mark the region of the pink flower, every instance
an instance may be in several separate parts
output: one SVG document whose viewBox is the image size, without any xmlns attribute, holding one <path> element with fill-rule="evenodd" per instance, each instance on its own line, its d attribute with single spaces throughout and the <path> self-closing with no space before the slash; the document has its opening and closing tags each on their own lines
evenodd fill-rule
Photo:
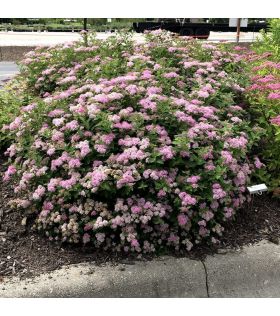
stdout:
<svg viewBox="0 0 280 316">
<path fill-rule="evenodd" d="M 255 157 L 254 164 L 257 169 L 261 169 L 264 165 L 259 159 L 258 157 Z"/>
<path fill-rule="evenodd" d="M 36 172 L 36 176 L 39 177 L 46 174 L 46 171 L 49 169 L 47 168 L 49 167 L 45 166 L 43 167 L 37 170 L 39 171 Z"/>
<path fill-rule="evenodd" d="M 99 187 L 99 186 L 103 181 L 107 179 L 107 175 L 100 169 L 97 169 L 93 171 L 91 177 L 91 182 L 94 188 L 95 187 Z"/>
<path fill-rule="evenodd" d="M 234 212 L 232 208 L 225 207 L 224 209 L 225 213 L 225 217 L 228 218 L 232 217 L 232 216 Z"/>
<path fill-rule="evenodd" d="M 63 157 L 60 157 L 56 159 L 51 161 L 51 170 L 53 171 L 57 170 L 57 167 L 59 167 L 63 165 L 64 161 L 62 158 Z"/>
<path fill-rule="evenodd" d="M 222 158 L 223 158 L 225 163 L 227 164 L 231 164 L 233 162 L 233 158 L 231 153 L 228 151 L 222 151 L 221 154 Z"/>
<path fill-rule="evenodd" d="M 64 110 L 58 109 L 56 109 L 48 113 L 48 116 L 51 117 L 51 118 L 60 116 L 64 114 L 65 113 Z"/>
<path fill-rule="evenodd" d="M 10 180 L 11 175 L 15 174 L 17 170 L 16 170 L 15 166 L 11 165 L 10 165 L 5 173 L 3 177 L 3 180 L 6 181 Z"/>
<path fill-rule="evenodd" d="M 92 98 L 96 101 L 104 104 L 109 102 L 110 101 L 109 97 L 105 94 L 98 94 Z"/>
<path fill-rule="evenodd" d="M 168 238 L 168 242 L 176 244 L 179 242 L 179 237 L 173 233 L 172 232 Z"/>
<path fill-rule="evenodd" d="M 77 182 L 77 178 L 74 176 L 70 176 L 72 177 L 66 180 L 61 180 L 59 184 L 62 188 L 69 189 L 73 187 Z"/>
<path fill-rule="evenodd" d="M 57 82 L 59 85 L 65 84 L 67 83 L 71 83 L 77 80 L 76 76 L 70 76 L 68 77 L 67 77 Z"/>
<path fill-rule="evenodd" d="M 189 62 L 184 62 L 183 64 L 185 69 L 186 68 L 187 69 L 192 67 L 198 64 L 198 62 L 196 61 L 193 61 Z"/>
<path fill-rule="evenodd" d="M 221 187 L 217 182 L 215 185 L 214 183 L 212 187 L 213 195 L 213 199 L 217 199 L 216 200 L 224 198 L 227 194 Z"/>
<path fill-rule="evenodd" d="M 209 93 L 206 91 L 198 91 L 197 95 L 198 93 L 198 97 L 204 98 L 208 98 L 209 97 Z"/>
<path fill-rule="evenodd" d="M 57 125 L 57 127 L 62 125 L 64 123 L 65 119 L 63 117 L 61 118 L 56 118 L 52 120 L 52 122 L 56 127 Z"/>
<path fill-rule="evenodd" d="M 84 157 L 90 153 L 91 151 L 90 149 L 88 140 L 83 141 L 79 142 L 76 146 L 76 148 L 80 149 L 80 153 L 81 157 Z"/>
<path fill-rule="evenodd" d="M 55 149 L 53 146 L 51 149 L 50 147 L 47 151 L 47 155 L 51 156 L 55 153 Z"/>
<path fill-rule="evenodd" d="M 132 129 L 132 124 L 129 123 L 125 121 L 122 122 L 114 124 L 114 127 L 117 128 L 121 129 L 128 130 Z"/>
<path fill-rule="evenodd" d="M 165 191 L 161 189 L 160 191 L 159 189 L 159 192 L 157 194 L 158 197 L 162 197 L 166 196 L 166 192 Z"/>
<path fill-rule="evenodd" d="M 131 211 L 133 214 L 137 214 L 141 212 L 141 207 L 137 206 L 133 206 L 131 207 Z"/>
<path fill-rule="evenodd" d="M 176 78 L 180 76 L 176 73 L 174 72 L 171 72 L 163 74 L 163 77 L 166 78 Z"/>
<path fill-rule="evenodd" d="M 280 99 L 280 93 L 271 93 L 268 95 L 268 99 L 274 100 L 275 99 Z"/>
<path fill-rule="evenodd" d="M 162 66 L 158 64 L 155 64 L 154 66 L 154 70 L 158 70 L 162 68 Z"/>
<path fill-rule="evenodd" d="M 271 83 L 273 84 L 268 84 L 267 87 L 274 90 L 280 90 L 280 83 Z"/>
<path fill-rule="evenodd" d="M 40 200 L 43 195 L 44 195 L 46 190 L 45 187 L 44 187 L 41 185 L 40 184 L 34 192 L 32 196 L 33 200 Z"/>
<path fill-rule="evenodd" d="M 15 130 L 19 128 L 22 122 L 22 121 L 21 117 L 16 117 L 12 123 L 10 123 L 9 128 L 11 130 Z"/>
<path fill-rule="evenodd" d="M 162 88 L 154 86 L 150 87 L 147 88 L 147 93 L 148 95 L 152 95 L 157 94 L 162 92 Z"/>
<path fill-rule="evenodd" d="M 107 148 L 107 146 L 102 144 L 95 144 L 94 147 L 95 150 L 100 153 L 103 154 L 106 152 Z"/>
<path fill-rule="evenodd" d="M 198 187 L 197 183 L 200 179 L 202 177 L 198 176 L 192 176 L 188 178 L 187 179 L 187 183 L 190 183 L 193 188 L 197 188 Z"/>
<path fill-rule="evenodd" d="M 43 205 L 43 208 L 46 210 L 52 210 L 54 207 L 52 203 L 50 202 L 45 201 Z"/>
<path fill-rule="evenodd" d="M 129 170 L 125 172 L 122 176 L 117 182 L 117 188 L 120 188 L 126 185 L 129 185 L 130 186 L 134 184 L 135 180 L 132 174 L 132 171 Z"/>
<path fill-rule="evenodd" d="M 206 227 L 206 225 L 207 225 L 205 220 L 202 220 L 198 222 L 198 225 L 201 226 Z"/>
<path fill-rule="evenodd" d="M 205 164 L 205 168 L 208 172 L 209 171 L 215 170 L 215 166 L 212 161 L 210 161 Z"/>
<path fill-rule="evenodd" d="M 105 236 L 107 236 L 103 233 L 97 233 L 95 236 L 96 238 L 99 243 L 103 243 L 105 240 Z"/>
<path fill-rule="evenodd" d="M 56 142 L 61 141 L 64 139 L 64 134 L 62 132 L 55 130 L 53 132 L 52 139 L 51 137 L 52 141 Z"/>
<path fill-rule="evenodd" d="M 74 130 L 78 129 L 79 125 L 77 121 L 76 120 L 72 120 L 74 121 L 69 122 L 65 125 L 65 129 L 68 129 L 73 131 Z"/>
<path fill-rule="evenodd" d="M 229 138 L 227 141 L 228 145 L 230 146 L 228 147 L 237 148 L 245 148 L 245 147 L 248 142 L 248 141 L 244 136 L 240 136 L 240 137 L 233 138 Z"/>
<path fill-rule="evenodd" d="M 184 226 L 186 225 L 188 221 L 188 217 L 186 215 L 182 214 L 181 214 L 176 218 L 178 218 L 178 222 L 180 226 Z"/>
<path fill-rule="evenodd" d="M 210 211 L 206 211 L 206 212 L 202 214 L 202 217 L 207 221 L 211 220 L 214 216 L 214 214 Z"/>
<path fill-rule="evenodd" d="M 131 245 L 134 247 L 139 247 L 139 243 L 136 239 L 132 239 L 131 241 Z"/>
<path fill-rule="evenodd" d="M 237 51 L 247 50 L 246 49 L 245 47 L 238 46 L 234 46 L 233 49 Z"/>
<path fill-rule="evenodd" d="M 110 101 L 117 100 L 119 100 L 123 98 L 123 95 L 121 93 L 113 92 L 109 94 L 108 93 L 108 97 Z"/>
<path fill-rule="evenodd" d="M 271 119 L 270 120 L 270 121 L 272 124 L 280 126 L 280 115 Z"/>
<path fill-rule="evenodd" d="M 101 137 L 101 139 L 106 145 L 108 145 L 112 142 L 115 137 L 116 136 L 112 133 L 104 135 Z"/>
<path fill-rule="evenodd" d="M 93 227 L 91 223 L 87 223 L 84 227 L 84 231 L 87 231 L 92 230 L 92 226 Z"/>
<path fill-rule="evenodd" d="M 207 74 L 207 70 L 203 69 L 204 68 L 199 68 L 196 72 L 196 74 Z"/>
<path fill-rule="evenodd" d="M 181 192 L 180 194 L 179 192 L 179 198 L 181 199 L 183 207 L 184 206 L 195 205 L 197 202 L 197 200 L 190 195 L 185 192 Z"/>
<path fill-rule="evenodd" d="M 157 110 L 156 109 L 156 103 L 147 98 L 140 100 L 139 103 L 144 109 L 149 109 L 153 111 Z"/>
<path fill-rule="evenodd" d="M 134 95 L 138 92 L 139 88 L 135 85 L 130 85 L 126 87 L 125 90 L 129 92 L 128 93 L 131 95 Z"/>
<path fill-rule="evenodd" d="M 35 108 L 37 107 L 37 104 L 35 103 L 28 105 L 21 108 L 22 111 L 25 112 L 30 112 Z"/>
<path fill-rule="evenodd" d="M 145 80 L 146 79 L 151 79 L 153 76 L 150 70 L 144 70 L 142 74 L 141 79 Z"/>
<path fill-rule="evenodd" d="M 70 159 L 68 163 L 70 169 L 71 168 L 79 168 L 81 165 L 81 163 L 79 159 L 77 158 L 73 159 L 75 158 L 71 159 Z"/>
<path fill-rule="evenodd" d="M 174 152 L 171 146 L 165 146 L 161 148 L 160 147 L 159 151 L 162 155 L 164 160 L 168 160 L 173 158 L 174 154 Z"/>
<path fill-rule="evenodd" d="M 200 225 L 199 231 L 199 235 L 202 236 L 202 237 L 206 235 L 208 231 L 207 230 L 205 227 L 201 226 Z"/>
<path fill-rule="evenodd" d="M 51 179 L 50 180 L 47 186 L 49 192 L 54 192 L 57 186 L 59 185 L 60 179 L 53 178 Z"/>
<path fill-rule="evenodd" d="M 91 239 L 89 234 L 87 233 L 86 232 L 83 236 L 83 243 L 85 244 L 91 241 L 89 240 Z"/>
</svg>

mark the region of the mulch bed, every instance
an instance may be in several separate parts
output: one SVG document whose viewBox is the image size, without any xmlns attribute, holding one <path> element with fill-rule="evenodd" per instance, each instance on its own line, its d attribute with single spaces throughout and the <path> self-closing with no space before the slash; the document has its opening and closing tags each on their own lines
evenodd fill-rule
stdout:
<svg viewBox="0 0 280 316">
<path fill-rule="evenodd" d="M 101 252 L 89 247 L 66 245 L 55 242 L 51 242 L 39 235 L 31 229 L 32 223 L 28 219 L 26 225 L 22 225 L 22 215 L 19 210 L 15 210 L 7 205 L 14 195 L 11 186 L 2 183 L 2 173 L 5 168 L 5 158 L 0 157 L 0 283 L 5 276 L 18 276 L 22 278 L 30 277 L 42 273 L 54 270 L 64 265 L 86 262 L 92 262 L 97 265 L 101 265 L 107 263 L 114 265 L 123 264 L 132 264 L 137 260 L 148 260 L 153 258 L 146 256 L 139 259 L 136 256 Z M 183 254 L 191 259 L 202 260 L 208 255 L 212 255 L 215 253 L 225 253 L 234 249 L 239 249 L 243 246 L 252 244 L 265 239 L 278 244 L 280 236 L 280 200 L 270 197 L 267 193 L 260 196 L 253 197 L 253 201 L 246 205 L 238 213 L 234 222 L 230 222 L 225 225 L 225 231 L 219 246 L 211 247 L 204 245 L 197 246 L 189 253 Z M 171 255 L 182 256 L 182 254 L 177 254 L 172 253 Z"/>
</svg>

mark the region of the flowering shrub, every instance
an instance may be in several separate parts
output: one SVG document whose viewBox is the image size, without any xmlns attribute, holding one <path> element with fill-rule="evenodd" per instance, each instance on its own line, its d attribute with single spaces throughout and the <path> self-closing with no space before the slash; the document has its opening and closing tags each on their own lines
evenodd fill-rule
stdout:
<svg viewBox="0 0 280 316">
<path fill-rule="evenodd" d="M 262 35 L 261 39 L 257 39 L 257 42 L 253 44 L 254 51 L 258 53 L 259 54 L 270 52 L 274 58 L 279 60 L 280 56 L 280 19 L 278 18 L 271 18 L 273 19 L 268 19 L 269 28 L 267 33 L 263 30 L 260 31 L 261 35 Z"/>
<path fill-rule="evenodd" d="M 267 182 L 273 190 L 280 187 L 280 162 L 279 158 L 280 154 L 280 140 L 279 136 L 280 130 L 280 68 L 280 57 L 279 53 L 280 45 L 279 29 L 280 25 L 280 19 L 272 19 L 271 24 L 271 34 L 265 36 L 264 41 L 260 42 L 253 46 L 253 51 L 248 50 L 243 52 L 243 57 L 250 66 L 251 76 L 251 84 L 247 90 L 247 96 L 250 104 L 249 111 L 251 112 L 252 118 L 256 123 L 264 129 L 265 133 L 262 138 L 262 142 L 260 147 L 259 154 L 266 166 L 266 170 L 262 169 L 258 174 L 260 179 Z"/>
<path fill-rule="evenodd" d="M 245 189 L 254 168 L 260 168 L 261 164 L 257 157 L 249 161 L 248 155 L 254 142 L 259 138 L 258 128 L 250 128 L 241 104 L 243 88 L 239 85 L 243 71 L 243 65 L 238 55 L 221 51 L 217 46 L 174 38 L 168 33 L 156 31 L 148 34 L 146 44 L 134 44 L 128 36 L 111 38 L 105 41 L 88 38 L 88 46 L 78 43 L 48 48 L 39 48 L 27 54 L 22 63 L 22 73 L 26 80 L 26 92 L 33 98 L 29 105 L 21 107 L 21 114 L 2 128 L 7 133 L 16 135 L 16 141 L 6 150 L 11 162 L 4 176 L 6 182 L 13 177 L 17 182 L 15 190 L 19 197 L 15 202 L 18 207 L 29 208 L 37 215 L 35 226 L 51 239 L 73 242 L 91 243 L 98 247 L 120 251 L 151 252 L 169 247 L 190 249 L 204 238 L 216 243 L 223 230 L 223 223 L 232 217 L 246 199 Z"/>
<path fill-rule="evenodd" d="M 24 91 L 20 77 L 18 77 L 11 82 L 7 83 L 4 87 L 0 89 L 0 129 L 3 125 L 12 121 L 15 117 L 19 115 L 20 111 L 20 107 L 26 104 L 26 106 L 29 102 L 28 96 L 24 95 Z M 2 150 L 11 144 L 14 139 L 13 136 L 16 136 L 5 132 L 0 130 L 0 150 Z"/>
</svg>

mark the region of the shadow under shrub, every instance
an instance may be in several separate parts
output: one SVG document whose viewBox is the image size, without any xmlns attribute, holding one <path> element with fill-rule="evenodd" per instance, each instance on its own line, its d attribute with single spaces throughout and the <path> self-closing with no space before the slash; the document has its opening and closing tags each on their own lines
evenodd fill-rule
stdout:
<svg viewBox="0 0 280 316">
<path fill-rule="evenodd" d="M 89 37 L 87 48 L 81 43 L 67 44 L 46 49 L 41 48 L 29 53 L 22 62 L 22 73 L 26 82 L 26 92 L 33 101 L 21 108 L 21 114 L 3 128 L 7 135 L 16 135 L 16 140 L 5 153 L 10 157 L 10 164 L 4 176 L 5 180 L 15 179 L 17 184 L 14 188 L 19 197 L 14 202 L 16 207 L 25 208 L 37 215 L 35 227 L 51 239 L 76 243 L 83 242 L 107 249 L 142 252 L 151 252 L 169 247 L 191 249 L 194 243 L 199 243 L 204 238 L 215 244 L 223 230 L 223 223 L 234 217 L 235 212 L 246 200 L 246 186 L 254 169 L 263 166 L 257 157 L 249 158 L 250 150 L 259 137 L 259 127 L 251 128 L 242 105 L 242 95 L 246 77 L 243 71 L 244 66 L 238 55 L 222 51 L 216 46 L 183 39 L 174 39 L 169 33 L 156 31 L 148 34 L 146 44 L 134 44 L 127 35 L 113 37 L 103 42 Z"/>
</svg>

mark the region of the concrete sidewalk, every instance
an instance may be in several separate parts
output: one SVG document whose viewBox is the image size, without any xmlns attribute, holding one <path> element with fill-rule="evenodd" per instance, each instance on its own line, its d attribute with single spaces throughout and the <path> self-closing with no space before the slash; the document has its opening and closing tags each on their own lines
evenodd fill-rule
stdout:
<svg viewBox="0 0 280 316">
<path fill-rule="evenodd" d="M 38 277 L 21 281 L 15 278 L 5 280 L 0 286 L 0 297 L 280 297 L 280 246 L 262 241 L 260 244 L 245 248 L 239 252 L 231 252 L 208 257 L 204 262 L 191 260 L 186 258 L 162 257 L 148 262 L 138 261 L 133 265 L 123 264 L 116 266 L 109 265 L 99 266 L 92 264 L 83 264 L 68 266 L 48 274 L 43 274 Z"/>
</svg>

